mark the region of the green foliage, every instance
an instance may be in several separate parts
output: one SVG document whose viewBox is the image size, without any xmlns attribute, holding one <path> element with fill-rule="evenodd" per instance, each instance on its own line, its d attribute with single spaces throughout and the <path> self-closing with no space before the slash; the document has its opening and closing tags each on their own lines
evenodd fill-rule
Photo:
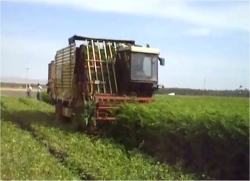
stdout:
<svg viewBox="0 0 250 181">
<path fill-rule="evenodd" d="M 47 91 L 42 91 L 41 93 L 42 101 L 46 102 L 47 103 L 52 104 L 53 103 L 51 98 L 49 94 L 47 94 Z"/>
<path fill-rule="evenodd" d="M 164 164 L 157 163 L 151 159 L 135 150 L 127 153 L 124 148 L 107 139 L 103 139 L 91 138 L 81 133 L 76 133 L 71 131 L 63 125 L 59 125 L 50 119 L 54 109 L 51 105 L 38 101 L 25 98 L 20 99 L 8 98 L 1 98 L 1 104 L 9 114 L 13 116 L 11 121 L 15 123 L 19 122 L 15 119 L 21 120 L 31 134 L 35 134 L 40 144 L 44 144 L 48 149 L 52 148 L 62 155 L 64 155 L 62 162 L 63 166 L 74 173 L 77 173 L 79 178 L 92 180 L 96 179 L 127 180 L 143 180 L 149 179 L 151 180 L 194 179 L 192 175 L 182 173 L 174 168 Z M 31 163 L 39 164 L 43 163 L 47 163 L 48 158 L 44 157 L 41 160 L 31 159 L 32 162 L 26 162 L 25 164 L 31 166 L 28 168 L 33 168 Z M 26 176 L 22 178 L 31 179 L 29 178 L 38 179 L 43 177 L 41 175 L 47 173 L 37 173 L 37 175 L 29 175 L 28 172 L 21 172 Z M 29 156 L 38 157 L 39 153 L 30 152 Z M 59 168 L 55 163 L 53 168 L 48 162 L 51 170 Z M 21 138 L 23 134 L 20 131 L 16 133 Z M 61 175 L 68 173 L 59 169 L 58 172 L 61 171 Z M 49 174 L 45 179 L 54 179 Z M 10 173 L 8 172 L 2 171 L 2 175 Z M 13 150 L 12 150 L 13 154 L 18 154 Z M 42 150 L 39 146 L 38 148 Z"/>
<path fill-rule="evenodd" d="M 62 152 L 66 152 L 68 156 L 64 164 L 69 168 L 76 171 L 81 178 L 84 175 L 92 175 L 91 179 L 172 179 L 191 179 L 196 178 L 191 175 L 183 173 L 179 171 L 184 169 L 190 172 L 197 173 L 199 179 L 213 178 L 216 179 L 248 179 L 249 151 L 249 100 L 242 98 L 195 97 L 178 97 L 156 96 L 156 102 L 149 104 L 125 104 L 121 106 L 118 112 L 118 121 L 114 123 L 109 127 L 108 134 L 114 138 L 114 140 L 125 145 L 126 149 L 107 139 L 93 139 L 79 133 L 65 132 L 63 127 L 51 121 L 54 109 L 51 105 L 31 99 L 24 98 L 18 99 L 6 98 L 2 98 L 1 102 L 9 113 L 17 116 L 32 126 L 43 142 L 50 147 L 56 148 Z M 163 162 L 173 164 L 179 163 L 179 166 L 171 167 L 166 164 L 156 164 L 154 160 L 142 154 L 139 154 L 139 150 Z M 89 111 L 84 118 L 90 118 L 93 116 L 91 112 L 95 107 L 94 103 L 89 102 L 85 104 Z"/>
<path fill-rule="evenodd" d="M 135 148 L 139 148 L 148 154 L 162 161 L 173 163 L 181 160 L 190 171 L 201 172 L 214 178 L 221 179 L 231 179 L 248 178 L 249 152 L 249 103 L 247 99 L 206 97 L 201 98 L 183 97 L 168 97 L 158 96 L 156 102 L 148 105 L 128 104 L 121 106 L 118 116 L 118 121 L 111 126 L 109 133 L 116 141 L 121 142 L 129 149 Z"/>
<path fill-rule="evenodd" d="M 21 130 L 17 127 L 8 121 L 1 119 L 1 179 L 6 180 L 32 180 L 36 179 L 43 180 L 59 180 L 80 179 L 76 176 L 75 176 L 67 169 L 48 153 L 47 149 L 33 139 L 31 135 L 27 132 Z"/>
<path fill-rule="evenodd" d="M 74 118 L 75 121 L 80 122 L 80 126 L 83 128 L 86 128 L 88 126 L 96 126 L 95 112 L 96 108 L 96 102 L 92 100 L 88 100 L 90 101 L 84 101 L 84 109 L 81 110 L 83 111 L 79 111 L 75 113 Z"/>
</svg>

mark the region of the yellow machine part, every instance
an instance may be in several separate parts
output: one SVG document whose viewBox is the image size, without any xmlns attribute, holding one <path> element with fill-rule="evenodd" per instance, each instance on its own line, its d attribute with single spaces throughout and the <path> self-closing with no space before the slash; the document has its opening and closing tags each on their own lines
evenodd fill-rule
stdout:
<svg viewBox="0 0 250 181">
<path fill-rule="evenodd" d="M 112 42 L 104 41 L 85 40 L 85 44 L 88 46 L 85 46 L 85 59 L 87 63 L 87 67 L 86 71 L 90 82 L 88 86 L 88 90 L 89 89 L 91 93 L 94 89 L 93 87 L 96 86 L 96 88 L 95 92 L 99 94 L 114 94 L 118 92 L 118 91 L 115 72 L 114 65 L 114 59 L 116 51 L 116 43 Z"/>
<path fill-rule="evenodd" d="M 84 52 L 85 57 L 81 57 L 86 60 L 85 72 L 88 78 L 88 93 L 94 92 L 98 94 L 116 94 L 118 91 L 116 76 L 114 66 L 116 53 L 118 46 L 126 43 L 120 42 L 104 41 L 100 41 L 92 39 L 87 39 L 83 41 L 84 45 L 81 50 L 81 56 Z M 57 99 L 64 100 L 69 100 L 77 95 L 77 87 L 76 87 L 74 70 L 76 61 L 76 44 L 74 43 L 69 46 L 58 51 L 57 52 L 55 58 L 55 92 Z"/>
</svg>

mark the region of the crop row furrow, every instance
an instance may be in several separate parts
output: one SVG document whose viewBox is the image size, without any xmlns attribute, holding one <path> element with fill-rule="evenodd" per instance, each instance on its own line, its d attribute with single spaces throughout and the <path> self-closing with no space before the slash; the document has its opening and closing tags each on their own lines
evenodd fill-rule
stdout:
<svg viewBox="0 0 250 181">
<path fill-rule="evenodd" d="M 2 118 L 1 121 L 1 179 L 6 180 L 32 180 L 36 179 L 43 180 L 47 180 L 51 179 L 55 180 L 59 180 L 80 179 L 76 175 L 62 165 L 57 162 L 47 151 L 44 147 L 33 139 L 27 131 L 23 131 L 13 124 L 10 120 L 6 120 Z"/>
<path fill-rule="evenodd" d="M 65 168 L 66 168 L 73 173 L 82 180 L 91 180 L 95 179 L 91 176 L 87 174 L 84 174 L 84 170 L 78 169 L 80 168 L 73 169 L 69 167 L 67 167 L 67 163 L 66 162 L 68 155 L 62 150 L 57 149 L 47 143 L 47 142 L 43 137 L 42 135 L 37 132 L 34 126 L 34 125 L 28 123 L 30 122 L 26 120 L 25 115 L 24 117 L 19 115 L 20 116 L 15 116 L 15 114 L 11 114 L 7 111 L 5 110 L 9 110 L 12 108 L 7 106 L 3 103 L 2 106 L 2 111 L 3 117 L 8 117 L 11 122 L 16 124 L 22 129 L 20 130 L 26 131 L 31 135 L 33 139 L 42 144 L 51 155 L 52 156 L 59 162 L 65 166 Z M 26 108 L 24 107 L 29 105 L 28 104 L 22 105 L 18 105 L 22 108 Z M 23 101 L 20 101 L 21 104 L 23 104 Z"/>
</svg>

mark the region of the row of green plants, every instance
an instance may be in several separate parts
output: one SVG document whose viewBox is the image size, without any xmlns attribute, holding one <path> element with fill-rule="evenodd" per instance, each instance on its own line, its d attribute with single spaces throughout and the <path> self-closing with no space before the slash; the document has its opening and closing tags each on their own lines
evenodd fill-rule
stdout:
<svg viewBox="0 0 250 181">
<path fill-rule="evenodd" d="M 160 161 L 169 163 L 182 162 L 182 166 L 188 171 L 196 173 L 203 173 L 211 178 L 220 179 L 249 179 L 249 102 L 247 99 L 235 98 L 221 98 L 201 97 L 197 98 L 187 97 L 168 97 L 158 96 L 155 103 L 147 105 L 126 104 L 121 106 L 118 116 L 118 121 L 112 124 L 107 131 L 109 136 L 118 142 L 124 144 L 127 149 L 139 148 L 143 152 L 152 156 Z"/>
<path fill-rule="evenodd" d="M 49 104 L 53 104 L 53 100 L 51 98 L 49 94 L 47 94 L 47 91 L 42 91 L 41 95 L 42 94 L 41 98 L 42 96 L 42 101 L 45 102 Z"/>
<path fill-rule="evenodd" d="M 142 151 L 156 158 L 160 161 L 174 164 L 177 162 L 182 162 L 182 166 L 188 171 L 200 174 L 208 175 L 212 178 L 223 179 L 231 179 L 248 178 L 248 172 L 249 158 L 248 153 L 249 149 L 249 99 L 241 98 L 205 97 L 179 97 L 155 96 L 156 102 L 151 104 L 145 105 L 127 104 L 123 105 L 119 108 L 118 121 L 110 126 L 107 132 L 109 137 L 113 138 L 117 142 L 125 145 L 127 149 L 131 149 L 138 148 Z"/>
<path fill-rule="evenodd" d="M 114 180 L 123 179 L 127 180 L 130 179 L 134 180 L 149 179 L 155 180 L 156 179 L 194 179 L 195 177 L 190 174 L 185 174 L 180 171 L 178 166 L 173 167 L 155 162 L 154 160 L 142 154 L 135 150 L 130 151 L 126 151 L 123 146 L 116 144 L 108 139 L 96 138 L 92 138 L 79 132 L 74 132 L 69 129 L 63 124 L 56 123 L 53 118 L 54 107 L 45 103 L 30 99 L 24 98 L 19 99 L 9 98 L 2 98 L 1 103 L 8 113 L 22 121 L 28 127 L 39 137 L 40 142 L 49 148 L 53 148 L 58 154 L 65 155 L 62 159 L 63 165 L 74 173 L 79 173 L 76 175 L 81 178 L 94 179 L 110 179 Z M 46 162 L 45 158 L 42 162 Z"/>
<path fill-rule="evenodd" d="M 30 134 L 22 130 L 8 120 L 6 120 L 3 117 L 1 120 L 1 180 L 32 180 L 36 179 L 41 180 L 63 180 L 80 179 L 74 173 L 70 171 L 61 164 L 53 157 L 50 155 L 45 147 L 34 140 Z M 6 116 L 2 114 L 2 117 Z"/>
</svg>

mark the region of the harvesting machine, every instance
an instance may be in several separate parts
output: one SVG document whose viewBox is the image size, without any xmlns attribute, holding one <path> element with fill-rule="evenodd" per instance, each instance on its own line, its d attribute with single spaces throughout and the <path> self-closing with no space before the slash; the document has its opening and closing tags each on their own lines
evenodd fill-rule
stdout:
<svg viewBox="0 0 250 181">
<path fill-rule="evenodd" d="M 48 83 L 48 91 L 55 104 L 55 112 L 57 116 L 72 118 L 79 113 L 87 114 L 100 121 L 114 121 L 116 118 L 110 114 L 110 110 L 115 109 L 121 103 L 128 101 L 136 101 L 142 103 L 153 102 L 152 97 L 156 89 L 163 88 L 158 84 L 158 60 L 163 67 L 166 60 L 159 57 L 159 51 L 148 46 L 146 47 L 136 45 L 134 40 L 120 40 L 108 39 L 90 38 L 75 35 L 68 39 L 68 46 L 56 52 L 55 59 L 49 64 Z M 80 41 L 80 46 L 76 46 L 76 41 Z"/>
</svg>

